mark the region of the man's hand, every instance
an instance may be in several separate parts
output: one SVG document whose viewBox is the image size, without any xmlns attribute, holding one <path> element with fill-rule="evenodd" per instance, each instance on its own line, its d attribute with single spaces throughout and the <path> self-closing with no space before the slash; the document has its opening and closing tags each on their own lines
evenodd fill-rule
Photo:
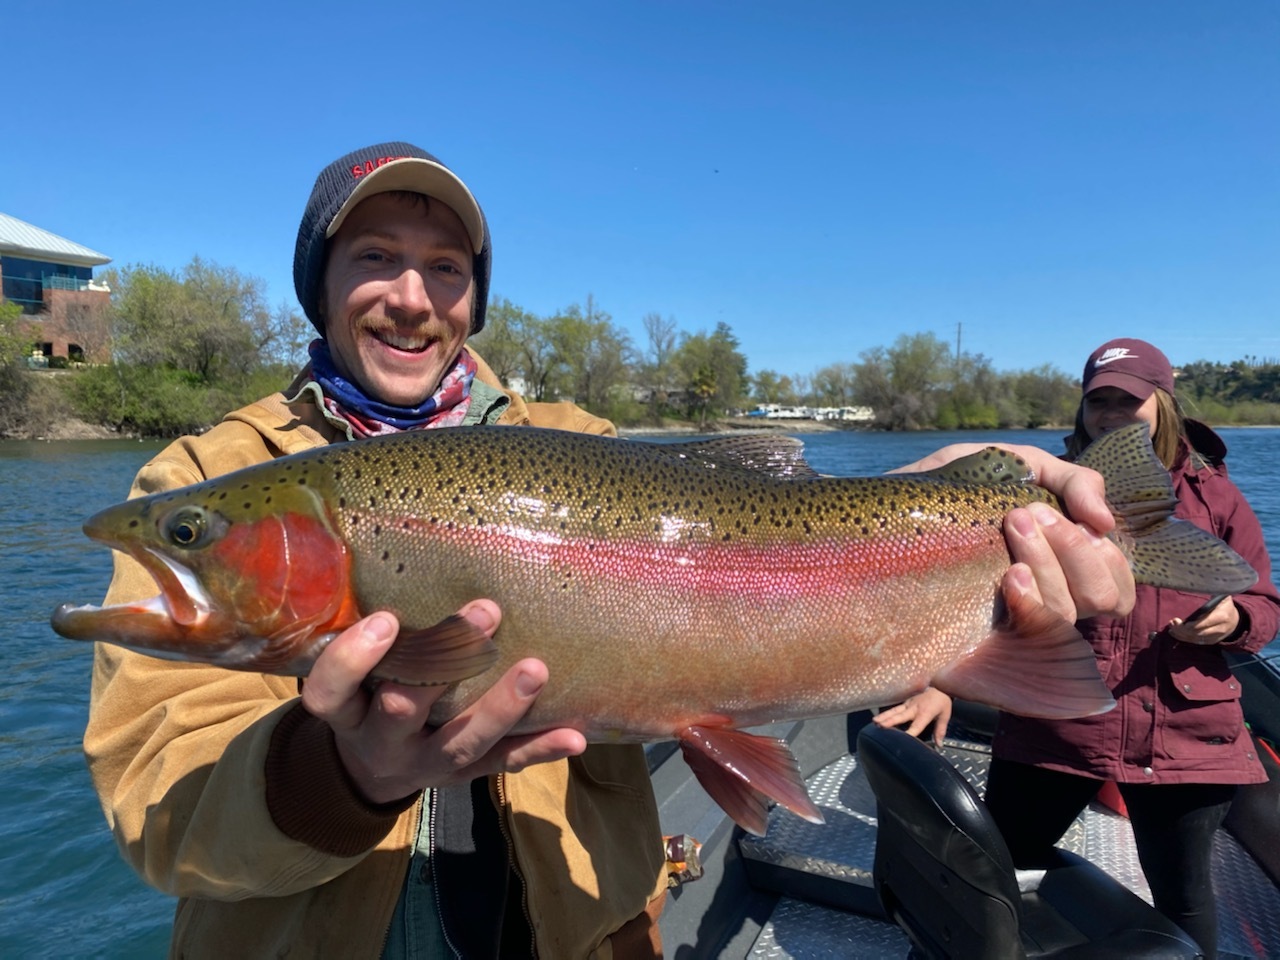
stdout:
<svg viewBox="0 0 1280 960">
<path fill-rule="evenodd" d="M 363 682 L 396 638 L 399 626 L 394 616 L 385 612 L 373 614 L 344 631 L 321 654 L 303 686 L 302 701 L 308 711 L 327 722 L 334 730 L 339 756 L 359 791 L 372 805 L 397 801 L 425 788 L 455 784 L 502 771 L 514 772 L 530 765 L 580 754 L 587 744 L 580 732 L 565 728 L 509 738 L 507 734 L 528 711 L 547 682 L 547 669 L 541 661 L 529 658 L 518 662 L 472 705 L 438 728 L 425 727 L 432 705 L 449 688 L 445 685 L 421 687 L 385 682 L 370 691 Z M 490 636 L 497 629 L 502 613 L 491 601 L 477 600 L 458 612 Z"/>
<path fill-rule="evenodd" d="M 1072 464 L 1034 446 L 999 445 L 1024 459 L 1035 473 L 1037 483 L 1054 493 L 1065 505 L 1069 519 L 1047 505 L 1036 503 L 1012 510 L 1005 518 L 1004 531 L 1013 561 L 1026 565 L 1034 579 L 1034 590 L 1045 605 L 1070 622 L 1089 616 L 1125 616 L 1134 608 L 1134 582 L 1127 560 L 1115 545 L 1102 535 L 1114 528 L 1114 519 L 1107 505 L 1102 477 L 1091 469 Z M 911 472 L 939 467 L 957 458 L 984 450 L 989 444 L 953 444 L 894 472 Z M 1029 587 L 1019 581 L 1019 590 Z"/>
</svg>

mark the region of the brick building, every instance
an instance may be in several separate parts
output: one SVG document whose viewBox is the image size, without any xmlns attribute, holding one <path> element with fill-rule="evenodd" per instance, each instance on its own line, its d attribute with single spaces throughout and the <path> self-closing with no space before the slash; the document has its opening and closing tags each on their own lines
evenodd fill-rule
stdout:
<svg viewBox="0 0 1280 960">
<path fill-rule="evenodd" d="M 0 212 L 0 299 L 21 305 L 36 360 L 63 357 L 76 361 L 102 362 L 109 359 L 109 287 L 93 281 L 93 268 L 110 262 L 110 257 L 6 214 Z"/>
</svg>

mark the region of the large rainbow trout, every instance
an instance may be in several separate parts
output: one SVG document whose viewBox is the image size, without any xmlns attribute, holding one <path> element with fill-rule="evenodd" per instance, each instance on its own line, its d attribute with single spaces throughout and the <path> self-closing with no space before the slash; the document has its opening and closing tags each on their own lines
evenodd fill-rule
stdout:
<svg viewBox="0 0 1280 960">
<path fill-rule="evenodd" d="M 929 473 L 867 478 L 821 478 L 804 462 L 797 440 L 752 437 L 679 444 L 630 442 L 544 429 L 475 427 L 412 432 L 312 450 L 106 509 L 85 522 L 86 535 L 131 555 L 155 577 L 161 594 L 148 601 L 103 608 L 62 605 L 51 624 L 64 637 L 115 643 L 150 655 L 302 677 L 335 634 L 374 610 L 394 611 L 403 631 L 373 676 L 407 683 L 452 685 L 432 710 L 432 723 L 454 716 L 523 656 L 544 660 L 551 679 L 516 733 L 567 725 L 600 742 L 676 740 L 704 787 L 745 829 L 761 833 L 770 797 L 809 819 L 820 819 L 785 745 L 741 728 L 894 703 L 930 684 L 951 694 L 1030 716 L 1069 717 L 1102 712 L 1113 705 L 1088 645 L 1071 625 L 1044 610 L 1000 597 L 1000 581 L 1010 562 L 1000 524 L 1010 508 L 1052 498 L 1033 482 L 1023 461 L 996 447 Z M 1168 477 L 1140 425 L 1100 438 L 1081 461 L 1103 473 L 1118 524 L 1117 537 L 1141 582 L 1214 594 L 1244 591 L 1257 579 L 1253 569 L 1218 539 L 1170 516 L 1176 501 Z M 480 596 L 500 603 L 503 622 L 492 641 L 452 613 Z"/>
</svg>

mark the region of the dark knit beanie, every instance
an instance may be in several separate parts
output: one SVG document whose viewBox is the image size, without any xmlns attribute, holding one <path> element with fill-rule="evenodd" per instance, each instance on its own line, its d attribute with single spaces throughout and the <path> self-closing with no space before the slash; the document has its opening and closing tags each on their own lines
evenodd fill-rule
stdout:
<svg viewBox="0 0 1280 960">
<path fill-rule="evenodd" d="M 293 269 L 296 294 L 305 314 L 323 336 L 324 328 L 318 305 L 322 293 L 327 241 L 335 234 L 351 210 L 364 199 L 375 194 L 396 191 L 416 192 L 445 203 L 458 215 L 467 230 L 474 252 L 473 272 L 475 287 L 471 334 L 479 332 L 484 325 L 491 265 L 491 242 L 484 213 L 466 185 L 438 159 L 414 145 L 403 142 L 387 142 L 353 151 L 332 163 L 319 173 L 303 214 L 297 237 Z"/>
</svg>

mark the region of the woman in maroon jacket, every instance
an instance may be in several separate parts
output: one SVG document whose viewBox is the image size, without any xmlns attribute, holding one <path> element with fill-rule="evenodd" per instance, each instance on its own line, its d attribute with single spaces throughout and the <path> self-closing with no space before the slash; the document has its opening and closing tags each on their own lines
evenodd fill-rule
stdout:
<svg viewBox="0 0 1280 960">
<path fill-rule="evenodd" d="M 1101 434 L 1140 420 L 1149 424 L 1156 453 L 1169 468 L 1178 500 L 1175 515 L 1210 531 L 1228 543 L 1256 569 L 1260 580 L 1245 594 L 1229 596 L 1204 613 L 1205 596 L 1138 585 L 1135 608 L 1126 619 L 1085 619 L 1077 625 L 1094 647 L 1099 669 L 1117 701 L 1116 709 L 1098 716 L 1062 722 L 1000 714 L 985 798 L 1018 867 L 1035 867 L 1107 781 L 1116 781 L 1130 816 L 1140 860 L 1157 908 L 1195 938 L 1210 959 L 1216 955 L 1216 910 L 1210 867 L 1213 834 L 1224 819 L 1238 785 L 1267 779 L 1243 721 L 1239 687 L 1223 655 L 1226 650 L 1257 652 L 1277 635 L 1280 607 L 1260 524 L 1244 497 L 1227 475 L 1224 443 L 1209 427 L 1184 417 L 1175 398 L 1172 368 L 1162 351 L 1141 340 L 1116 339 L 1097 348 L 1085 364 L 1082 400 L 1066 455 L 1071 460 Z M 934 738 L 940 741 L 951 707 L 946 695 L 932 689 L 876 717 L 885 726 L 910 722 L 913 735 L 935 722 Z"/>
</svg>

